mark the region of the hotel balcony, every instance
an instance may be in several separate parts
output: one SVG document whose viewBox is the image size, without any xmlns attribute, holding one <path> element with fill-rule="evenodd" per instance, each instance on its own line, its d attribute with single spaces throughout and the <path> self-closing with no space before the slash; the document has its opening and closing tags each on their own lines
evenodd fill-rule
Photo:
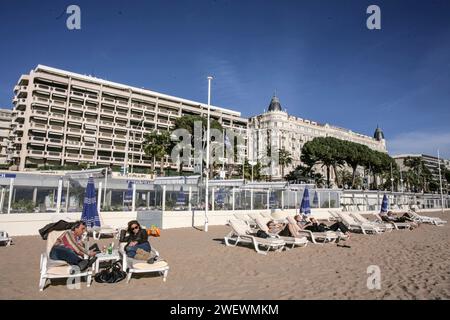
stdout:
<svg viewBox="0 0 450 320">
<path fill-rule="evenodd" d="M 68 118 L 69 121 L 72 121 L 81 123 L 83 122 L 83 118 L 77 116 L 69 115 Z"/>
<path fill-rule="evenodd" d="M 95 149 L 96 147 L 96 143 L 90 142 L 84 142 L 83 147 L 87 148 L 88 149 Z"/>
<path fill-rule="evenodd" d="M 62 126 L 53 125 L 49 125 L 48 128 L 49 131 L 57 132 L 62 133 L 64 132 L 64 127 Z"/>
<path fill-rule="evenodd" d="M 51 114 L 50 116 L 54 118 L 63 119 L 65 119 L 65 114 L 57 113 L 51 113 Z"/>
<path fill-rule="evenodd" d="M 43 157 L 45 155 L 45 151 L 37 150 L 27 150 L 28 155 L 35 156 L 39 156 Z"/>
<path fill-rule="evenodd" d="M 47 106 L 50 104 L 51 100 L 47 98 L 33 96 L 32 98 L 33 102 L 36 102 L 44 104 Z"/>
<path fill-rule="evenodd" d="M 61 159 L 62 155 L 62 153 L 60 152 L 51 151 L 47 151 L 47 153 L 46 151 L 47 157 L 52 158 L 54 158 Z"/>
<path fill-rule="evenodd" d="M 101 120 L 103 121 L 100 121 L 100 126 L 113 127 L 114 125 L 114 123 L 113 122 L 105 121 Z"/>
<path fill-rule="evenodd" d="M 66 145 L 71 146 L 79 146 L 81 145 L 81 141 L 71 140 L 66 140 L 65 143 Z"/>
<path fill-rule="evenodd" d="M 62 139 L 49 138 L 48 140 L 48 144 L 53 145 L 55 145 L 62 146 L 63 142 Z"/>
<path fill-rule="evenodd" d="M 82 130 L 77 128 L 69 128 L 68 127 L 67 132 L 69 132 L 73 134 L 80 135 L 82 134 Z"/>
<path fill-rule="evenodd" d="M 31 112 L 31 116 L 33 116 L 42 118 L 47 119 L 49 115 L 47 111 L 37 110 L 38 109 L 33 109 Z M 23 113 L 24 115 L 24 112 L 20 112 Z"/>
<path fill-rule="evenodd" d="M 77 153 L 66 152 L 65 157 L 66 159 L 77 160 L 80 158 L 80 155 Z"/>
<path fill-rule="evenodd" d="M 111 162 L 111 159 L 113 158 L 104 156 L 100 156 L 97 158 L 101 161 L 104 161 Z"/>
<path fill-rule="evenodd" d="M 64 102 L 57 100 L 52 100 L 51 105 L 52 103 L 52 107 L 57 107 L 62 109 L 66 109 L 66 102 Z"/>
<path fill-rule="evenodd" d="M 103 114 L 110 115 L 114 115 L 115 113 L 115 111 L 102 108 L 101 110 L 100 108 L 100 113 Z"/>
<path fill-rule="evenodd" d="M 85 121 L 91 124 L 96 125 L 97 125 L 97 119 L 88 118 L 84 118 Z"/>
<path fill-rule="evenodd" d="M 99 135 L 101 137 L 105 137 L 111 139 L 113 138 L 113 133 L 111 132 L 112 133 L 106 132 L 100 132 Z"/>
<path fill-rule="evenodd" d="M 85 160 L 95 160 L 95 155 L 90 155 L 82 154 L 80 157 L 80 159 Z"/>
<path fill-rule="evenodd" d="M 125 135 L 115 134 L 115 140 L 119 140 L 126 141 L 127 139 L 127 137 Z"/>
<path fill-rule="evenodd" d="M 99 144 L 98 147 L 100 149 L 107 150 L 111 150 L 113 149 L 113 145 L 103 144 Z"/>
<path fill-rule="evenodd" d="M 71 103 L 69 104 L 71 109 L 72 107 L 73 109 L 82 111 L 83 109 L 83 105 L 74 103 Z"/>
<path fill-rule="evenodd" d="M 30 123 L 30 127 L 31 129 L 40 130 L 47 130 L 48 126 L 44 124 L 32 122 Z"/>
<path fill-rule="evenodd" d="M 85 106 L 84 108 L 86 113 L 87 112 L 98 114 L 99 110 L 97 107 L 89 106 Z"/>
<path fill-rule="evenodd" d="M 31 136 L 29 139 L 29 141 L 34 143 L 37 144 L 43 144 L 41 145 L 45 144 L 46 140 L 46 138 L 37 136 Z"/>
</svg>

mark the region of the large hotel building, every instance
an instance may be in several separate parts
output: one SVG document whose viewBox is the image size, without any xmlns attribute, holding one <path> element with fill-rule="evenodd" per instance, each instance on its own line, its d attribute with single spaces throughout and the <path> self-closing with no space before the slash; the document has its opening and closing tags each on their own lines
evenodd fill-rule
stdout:
<svg viewBox="0 0 450 320">
<path fill-rule="evenodd" d="M 150 91 L 44 66 L 38 65 L 30 74 L 21 76 L 13 91 L 15 95 L 13 100 L 14 118 L 12 122 L 11 155 L 13 165 L 12 170 L 22 170 L 45 165 L 49 166 L 62 165 L 78 165 L 81 161 L 92 165 L 133 166 L 136 172 L 138 168 L 148 168 L 152 166 L 152 159 L 146 156 L 141 148 L 144 133 L 154 130 L 168 130 L 173 127 L 174 119 L 187 115 L 207 116 L 207 108 L 205 104 Z M 247 121 L 239 112 L 211 106 L 211 118 L 219 121 L 224 126 L 246 137 Z M 182 169 L 193 170 L 193 163 Z M 168 164 L 177 167 L 173 163 Z"/>
<path fill-rule="evenodd" d="M 30 74 L 22 75 L 14 89 L 12 129 L 10 139 L 9 157 L 12 164 L 11 170 L 22 170 L 36 168 L 40 166 L 77 165 L 82 162 L 100 166 L 107 165 L 144 169 L 152 166 L 152 160 L 144 154 L 142 147 L 144 133 L 154 130 L 169 130 L 173 127 L 175 119 L 186 115 L 206 116 L 208 108 L 205 104 L 95 78 L 45 66 L 39 65 Z M 244 137 L 245 148 L 241 150 L 249 160 L 259 160 L 269 144 L 278 148 L 283 148 L 291 153 L 293 160 L 292 164 L 285 168 L 285 174 L 300 164 L 301 149 L 304 143 L 316 137 L 330 136 L 363 144 L 379 151 L 386 152 L 386 145 L 382 131 L 378 127 L 373 137 L 367 136 L 327 124 L 322 124 L 289 115 L 282 107 L 277 97 L 273 97 L 267 112 L 249 119 L 241 117 L 242 113 L 214 106 L 211 107 L 211 118 L 219 121 L 224 128 L 230 129 Z M 281 179 L 281 171 L 279 167 L 271 168 L 271 177 Z M 175 169 L 177 165 L 167 157 L 165 163 Z M 193 171 L 194 162 L 182 168 L 187 171 Z M 276 141 L 269 141 L 272 132 L 278 132 Z"/>
</svg>

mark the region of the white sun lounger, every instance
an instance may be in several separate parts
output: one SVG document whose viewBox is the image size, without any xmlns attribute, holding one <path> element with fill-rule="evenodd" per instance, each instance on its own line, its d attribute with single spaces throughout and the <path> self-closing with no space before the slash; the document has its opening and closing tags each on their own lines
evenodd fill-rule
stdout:
<svg viewBox="0 0 450 320">
<path fill-rule="evenodd" d="M 227 246 L 235 246 L 239 243 L 253 244 L 254 248 L 257 253 L 266 255 L 271 248 L 277 251 L 282 251 L 286 243 L 284 240 L 273 238 L 265 238 L 257 237 L 253 235 L 253 231 L 246 223 L 241 220 L 230 220 L 229 225 L 232 229 L 229 234 L 224 237 L 224 241 Z M 266 250 L 261 250 L 261 248 L 266 248 Z M 235 244 L 231 244 L 232 241 Z"/>
<path fill-rule="evenodd" d="M 298 231 L 306 235 L 312 243 L 316 244 L 327 243 L 333 243 L 342 238 L 344 239 L 346 237 L 341 237 L 341 234 L 337 232 L 332 231 L 320 232 L 311 232 L 313 231 L 303 229 L 303 230 Z M 290 223 L 295 225 L 297 224 L 296 220 L 292 217 L 291 216 L 287 216 L 286 218 L 289 224 Z"/>
<path fill-rule="evenodd" d="M 409 213 L 407 214 L 411 215 L 414 221 L 422 223 L 427 223 L 432 224 L 437 226 L 441 226 L 447 223 L 448 222 L 437 217 L 422 216 L 411 210 L 407 212 Z"/>
<path fill-rule="evenodd" d="M 105 224 L 101 214 L 99 212 L 100 225 L 102 226 L 98 227 L 89 228 L 89 231 L 91 231 L 94 239 L 99 240 L 102 235 L 110 235 L 114 237 L 118 238 L 119 234 L 119 228 L 114 227 L 106 225 Z"/>
<path fill-rule="evenodd" d="M 157 273 L 163 276 L 163 282 L 166 282 L 169 270 L 169 265 L 166 260 L 161 260 L 157 261 L 152 264 L 147 263 L 146 261 L 134 259 L 127 256 L 125 250 L 126 243 L 120 243 L 119 252 L 122 257 L 123 267 L 123 271 L 127 273 L 127 283 L 129 283 L 131 279 L 133 273 Z M 159 252 L 152 247 L 152 253 L 159 257 Z"/>
<path fill-rule="evenodd" d="M 5 231 L 0 231 L 0 243 L 4 243 L 6 247 L 7 246 L 11 245 L 12 241 L 12 240 L 11 236 L 10 238 L 7 232 Z"/>
<path fill-rule="evenodd" d="M 349 229 L 351 231 L 361 232 L 364 234 L 378 234 L 384 232 L 381 228 L 368 223 L 361 223 L 355 219 L 346 212 L 328 211 L 338 216 L 342 221 Z"/>
<path fill-rule="evenodd" d="M 273 219 L 267 218 L 256 218 L 255 221 L 258 227 L 263 231 L 275 238 L 281 239 L 285 241 L 287 245 L 294 249 L 295 246 L 299 246 L 303 247 L 307 245 L 308 241 L 306 236 L 300 238 L 275 235 L 269 233 L 269 228 L 267 227 L 267 223 Z"/>
<path fill-rule="evenodd" d="M 40 271 L 39 290 L 43 291 L 47 279 L 66 278 L 77 278 L 86 277 L 87 281 L 87 287 L 90 287 L 92 275 L 92 268 L 90 267 L 85 270 L 85 271 L 74 274 L 70 273 L 77 269 L 70 265 L 66 261 L 58 260 L 52 260 L 50 257 L 50 252 L 53 246 L 58 238 L 64 231 L 53 231 L 48 234 L 46 247 L 46 251 L 41 254 L 40 263 Z"/>
<path fill-rule="evenodd" d="M 350 214 L 354 219 L 363 224 L 371 224 L 382 229 L 384 231 L 391 231 L 395 228 L 394 227 L 392 224 L 380 221 L 371 221 L 366 218 L 361 214 L 358 212 L 350 212 Z"/>
</svg>

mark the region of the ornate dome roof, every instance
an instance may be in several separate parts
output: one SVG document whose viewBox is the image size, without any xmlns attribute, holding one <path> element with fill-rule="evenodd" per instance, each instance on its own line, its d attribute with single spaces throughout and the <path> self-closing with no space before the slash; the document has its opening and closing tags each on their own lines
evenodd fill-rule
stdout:
<svg viewBox="0 0 450 320">
<path fill-rule="evenodd" d="M 385 139 L 383 131 L 378 127 L 378 124 L 374 134 L 374 138 L 378 141 L 380 141 L 384 139 Z"/>
<path fill-rule="evenodd" d="M 282 111 L 282 110 L 279 99 L 274 95 L 271 100 L 268 110 L 269 111 Z"/>
</svg>

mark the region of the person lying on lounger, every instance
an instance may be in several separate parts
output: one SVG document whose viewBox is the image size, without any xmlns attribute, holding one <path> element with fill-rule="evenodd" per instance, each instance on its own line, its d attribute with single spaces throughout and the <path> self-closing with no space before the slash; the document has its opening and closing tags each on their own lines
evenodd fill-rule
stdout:
<svg viewBox="0 0 450 320">
<path fill-rule="evenodd" d="M 411 228 L 414 228 L 418 226 L 418 225 L 412 218 L 408 213 L 404 213 L 401 217 L 397 216 L 394 212 L 390 211 L 386 212 L 388 213 L 380 213 L 379 216 L 382 221 L 390 223 L 390 222 L 399 223 L 409 223 L 411 224 Z"/>
<path fill-rule="evenodd" d="M 342 222 L 338 221 L 329 226 L 323 223 L 319 223 L 315 218 L 311 217 L 308 220 L 310 221 L 304 222 L 305 218 L 298 215 L 294 217 L 297 222 L 297 225 L 302 229 L 308 230 L 312 232 L 317 232 L 336 231 L 340 231 L 345 234 L 345 235 L 350 236 L 349 230 L 346 225 Z"/>
</svg>

